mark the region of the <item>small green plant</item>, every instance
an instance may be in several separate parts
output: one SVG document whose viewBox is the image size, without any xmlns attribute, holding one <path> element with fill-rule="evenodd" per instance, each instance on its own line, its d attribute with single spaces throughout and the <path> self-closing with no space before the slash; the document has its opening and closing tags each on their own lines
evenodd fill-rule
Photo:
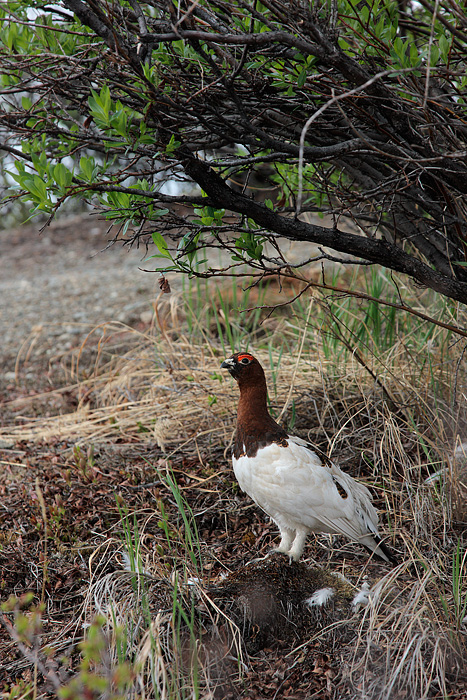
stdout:
<svg viewBox="0 0 467 700">
<path fill-rule="evenodd" d="M 130 680 L 134 659 L 127 658 L 136 651 L 127 641 L 138 639 L 145 628 L 149 647 L 145 670 L 138 669 L 139 676 L 147 679 L 146 672 L 152 677 L 152 688 L 155 698 L 164 697 L 164 687 L 170 687 L 169 698 L 185 698 L 183 687 L 190 688 L 191 697 L 200 697 L 200 683 L 197 652 L 199 637 L 194 592 L 195 583 L 202 574 L 201 549 L 193 512 L 183 496 L 172 472 L 168 467 L 166 474 L 159 473 L 161 481 L 166 485 L 178 508 L 177 518 L 182 520 L 180 526 L 172 526 L 161 498 L 156 504 L 161 516 L 158 524 L 165 537 L 167 550 L 173 557 L 171 576 L 171 613 L 169 625 L 170 635 L 162 645 L 157 628 L 154 624 L 154 612 L 150 606 L 150 598 L 146 588 L 152 578 L 143 568 L 141 557 L 141 537 L 136 514 L 131 515 L 127 506 L 117 497 L 117 505 L 121 518 L 127 567 L 133 575 L 131 580 L 138 612 L 136 619 L 130 614 L 119 634 L 117 609 L 112 610 L 111 624 L 118 663 L 116 669 L 125 671 L 124 680 Z M 160 675 L 157 670 L 166 663 L 165 655 L 170 648 L 170 665 L 166 674 Z M 101 684 L 105 691 L 108 686 L 104 686 L 105 679 L 99 677 L 90 679 Z M 190 656 L 184 657 L 188 648 Z M 77 684 L 81 682 L 78 677 Z"/>
<path fill-rule="evenodd" d="M 459 539 L 452 556 L 452 592 L 454 623 L 454 628 L 458 631 L 467 624 L 467 550 L 462 545 Z"/>
<path fill-rule="evenodd" d="M 145 584 L 145 580 L 144 576 L 145 572 L 141 556 L 141 540 L 136 515 L 134 512 L 131 521 L 128 509 L 119 496 L 117 498 L 117 507 L 120 513 L 124 539 L 125 553 L 128 558 L 128 567 L 130 572 L 134 574 L 131 579 L 132 587 L 140 602 L 141 612 L 146 623 L 150 625 L 151 616 L 149 602 Z M 121 644 L 116 646 L 120 648 Z"/>
<path fill-rule="evenodd" d="M 144 569 L 140 553 L 140 540 L 138 523 L 134 512 L 131 522 L 128 509 L 120 496 L 116 496 L 116 501 L 118 510 L 121 517 L 121 522 L 123 529 L 123 539 L 126 552 L 128 556 L 129 567 L 130 571 L 139 574 L 143 573 Z"/>
<path fill-rule="evenodd" d="M 19 680 L 19 681 L 10 686 L 10 687 L 6 693 L 2 695 L 3 700 L 33 700 L 36 695 L 34 684 L 30 681 L 23 680 Z"/>
<path fill-rule="evenodd" d="M 7 630 L 22 654 L 30 661 L 34 661 L 36 676 L 33 682 L 21 682 L 15 685 L 5 697 L 11 700 L 18 698 L 35 698 L 37 694 L 37 670 L 51 682 L 59 698 L 66 700 L 87 700 L 104 695 L 111 700 L 124 700 L 128 688 L 134 676 L 134 670 L 131 664 L 123 658 L 119 659 L 118 664 L 108 664 L 109 641 L 104 631 L 105 618 L 98 616 L 93 620 L 88 629 L 85 638 L 79 645 L 81 657 L 77 671 L 71 680 L 64 682 L 55 672 L 46 666 L 46 657 L 53 658 L 53 650 L 40 647 L 43 633 L 43 616 L 45 608 L 44 604 L 34 605 L 34 594 L 28 593 L 20 597 L 12 596 L 1 606 L 0 616 L 3 627 Z M 65 669 L 69 661 L 65 657 L 60 662 Z"/>
<path fill-rule="evenodd" d="M 73 448 L 73 457 L 75 469 L 80 473 L 84 480 L 90 482 L 95 478 L 95 471 L 94 446 L 89 444 L 85 450 L 79 444 L 75 444 Z"/>
<path fill-rule="evenodd" d="M 13 617 L 13 624 L 7 624 L 5 616 L 3 621 L 7 629 L 14 630 L 14 637 L 18 642 L 32 646 L 36 637 L 42 629 L 42 617 L 44 610 L 44 604 L 34 605 L 35 596 L 31 591 L 18 597 L 12 594 L 6 602 L 2 603 L 0 607 L 2 613 L 10 613 Z"/>
<path fill-rule="evenodd" d="M 108 665 L 106 659 L 109 642 L 104 631 L 105 618 L 97 616 L 87 630 L 86 639 L 80 644 L 81 658 L 77 674 L 64 686 L 58 690 L 58 696 L 64 700 L 85 700 L 104 696 L 112 700 L 124 700 L 127 696 L 126 690 L 130 685 L 134 676 L 134 670 L 128 661 L 120 661 L 115 665 Z"/>
<path fill-rule="evenodd" d="M 55 494 L 53 503 L 49 504 L 47 508 L 48 514 L 48 524 L 49 534 L 58 542 L 63 542 L 70 541 L 71 534 L 67 525 L 66 512 L 65 506 L 62 498 L 59 494 Z"/>
<path fill-rule="evenodd" d="M 261 324 L 270 313 L 270 308 L 260 308 L 267 305 L 270 282 L 261 282 L 253 284 L 253 278 L 245 278 L 241 284 L 233 278 L 231 285 L 214 286 L 208 280 L 197 278 L 184 281 L 183 303 L 190 340 L 201 339 L 205 342 L 210 342 L 214 339 L 220 343 L 223 353 L 227 355 L 240 349 L 247 350 L 252 343 L 266 345 L 270 337 Z"/>
<path fill-rule="evenodd" d="M 183 539 L 182 543 L 185 556 L 185 561 L 191 565 L 193 571 L 196 575 L 201 577 L 203 568 L 202 563 L 201 548 L 199 536 L 193 512 L 183 495 L 175 479 L 173 472 L 168 469 L 166 474 L 161 474 L 160 478 L 166 485 L 170 491 L 177 505 L 179 513 L 182 519 L 183 527 L 181 531 Z"/>
</svg>

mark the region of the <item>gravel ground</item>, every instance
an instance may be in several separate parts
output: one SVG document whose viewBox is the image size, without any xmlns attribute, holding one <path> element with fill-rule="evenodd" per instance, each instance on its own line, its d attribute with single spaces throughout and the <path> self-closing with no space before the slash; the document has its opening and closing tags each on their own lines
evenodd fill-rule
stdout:
<svg viewBox="0 0 467 700">
<path fill-rule="evenodd" d="M 147 316 L 151 309 L 150 304 L 157 290 L 157 275 L 144 272 L 138 268 L 150 267 L 150 263 L 144 263 L 145 251 L 123 248 L 119 243 L 106 248 L 110 237 L 106 232 L 108 224 L 86 214 L 55 221 L 40 234 L 38 224 L 24 226 L 11 231 L 0 231 L 0 380 L 8 382 L 14 381 L 16 365 L 27 375 L 36 363 L 42 364 L 48 357 L 80 345 L 90 330 L 97 325 L 111 321 L 119 321 L 133 325 Z"/>
</svg>

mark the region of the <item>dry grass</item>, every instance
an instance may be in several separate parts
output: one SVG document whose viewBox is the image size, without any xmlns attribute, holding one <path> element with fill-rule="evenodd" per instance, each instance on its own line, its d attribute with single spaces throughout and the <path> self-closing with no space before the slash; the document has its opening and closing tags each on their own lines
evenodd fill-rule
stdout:
<svg viewBox="0 0 467 700">
<path fill-rule="evenodd" d="M 454 639 L 447 628 L 447 619 L 443 618 L 435 582 L 444 579 L 430 569 L 414 581 L 401 586 L 400 571 L 389 574 L 374 587 L 372 596 L 362 618 L 359 636 L 350 668 L 350 674 L 353 686 L 361 689 L 363 697 L 386 699 L 396 698 L 456 697 L 452 693 L 452 680 L 462 675 L 463 665 L 459 640 Z"/>
<path fill-rule="evenodd" d="M 375 582 L 372 565 L 351 566 L 356 546 L 335 538 L 331 557 L 328 537 L 316 539 L 314 558 L 344 573 L 358 590 L 368 575 L 373 582 L 369 605 L 354 618 L 355 639 L 338 650 L 341 668 L 333 683 L 329 679 L 325 697 L 425 699 L 465 697 L 467 679 L 462 661 L 467 650 L 466 637 L 465 478 L 465 420 L 460 408 L 465 378 L 461 351 L 439 334 L 431 345 L 429 359 L 412 336 L 402 337 L 378 354 L 367 352 L 363 365 L 352 352 L 345 352 L 337 363 L 325 321 L 316 319 L 323 302 L 311 298 L 301 321 L 292 314 L 273 322 L 262 340 L 258 335 L 253 350 L 267 368 L 273 412 L 338 460 L 343 468 L 372 486 L 388 538 L 404 563 Z M 195 332 L 187 333 L 187 310 L 160 298 L 154 310 L 154 323 L 143 332 L 110 324 L 97 344 L 87 339 L 95 358 L 81 367 L 85 346 L 71 358 L 66 368 L 70 383 L 76 387 L 77 407 L 70 413 L 11 424 L 0 431 L 0 440 L 45 443 L 56 439 L 86 446 L 112 443 L 156 445 L 164 452 L 164 465 L 181 456 L 196 459 L 207 471 L 182 488 L 183 496 L 202 514 L 200 492 L 206 512 L 239 513 L 235 501 L 217 492 L 212 477 L 226 471 L 237 398 L 236 386 L 218 370 L 225 353 L 221 340 L 196 316 Z M 132 541 L 109 536 L 89 557 L 90 582 L 84 602 L 76 616 L 75 634 L 97 614 L 102 615 L 106 655 L 99 667 L 103 675 L 130 658 L 133 674 L 126 687 L 126 697 L 164 698 L 217 697 L 215 687 L 236 689 L 232 697 L 251 697 L 238 683 L 252 668 L 234 624 L 216 648 L 201 645 L 196 624 L 185 618 L 195 597 L 215 626 L 225 615 L 206 594 L 206 581 L 187 581 L 199 575 L 188 556 L 187 523 L 194 523 L 188 509 L 185 527 L 177 526 L 158 501 L 150 518 L 133 510 L 139 530 Z M 163 519 L 172 533 L 172 571 L 156 556 L 165 534 L 145 536 L 151 519 Z M 326 644 L 324 632 L 289 649 L 297 664 L 303 649 Z M 200 538 L 201 560 L 213 567 L 212 554 Z M 117 563 L 110 572 L 102 564 L 109 550 Z M 138 553 L 132 566 L 126 553 L 132 549 Z M 255 547 L 267 547 L 267 543 L 258 536 Z"/>
</svg>

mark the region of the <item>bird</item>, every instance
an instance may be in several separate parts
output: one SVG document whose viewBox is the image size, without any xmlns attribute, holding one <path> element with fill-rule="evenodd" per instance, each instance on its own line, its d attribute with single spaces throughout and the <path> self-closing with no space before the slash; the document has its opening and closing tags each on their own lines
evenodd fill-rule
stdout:
<svg viewBox="0 0 467 700">
<path fill-rule="evenodd" d="M 266 377 L 260 362 L 249 352 L 236 352 L 222 362 L 221 368 L 226 369 L 238 384 L 240 392 L 237 414 L 237 424 L 232 449 L 233 470 L 240 486 L 279 527 L 281 539 L 275 551 L 287 555 L 290 561 L 298 561 L 303 553 L 306 539 L 310 532 L 344 535 L 361 544 L 384 561 L 395 565 L 397 561 L 394 555 L 384 543 L 378 531 L 378 515 L 372 503 L 369 489 L 344 472 L 323 453 L 319 456 L 311 444 L 299 437 L 291 435 L 273 419 L 268 410 Z"/>
</svg>

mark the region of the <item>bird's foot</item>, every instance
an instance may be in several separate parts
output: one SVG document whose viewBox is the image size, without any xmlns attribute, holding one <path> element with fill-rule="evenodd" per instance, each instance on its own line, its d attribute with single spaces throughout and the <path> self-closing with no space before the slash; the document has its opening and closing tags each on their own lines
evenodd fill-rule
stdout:
<svg viewBox="0 0 467 700">
<path fill-rule="evenodd" d="M 274 548 L 269 554 L 270 556 L 274 554 L 279 554 L 284 555 L 288 560 L 291 565 L 293 562 L 298 560 L 298 558 L 297 558 L 287 550 L 281 549 L 279 546 L 278 548 Z"/>
</svg>

